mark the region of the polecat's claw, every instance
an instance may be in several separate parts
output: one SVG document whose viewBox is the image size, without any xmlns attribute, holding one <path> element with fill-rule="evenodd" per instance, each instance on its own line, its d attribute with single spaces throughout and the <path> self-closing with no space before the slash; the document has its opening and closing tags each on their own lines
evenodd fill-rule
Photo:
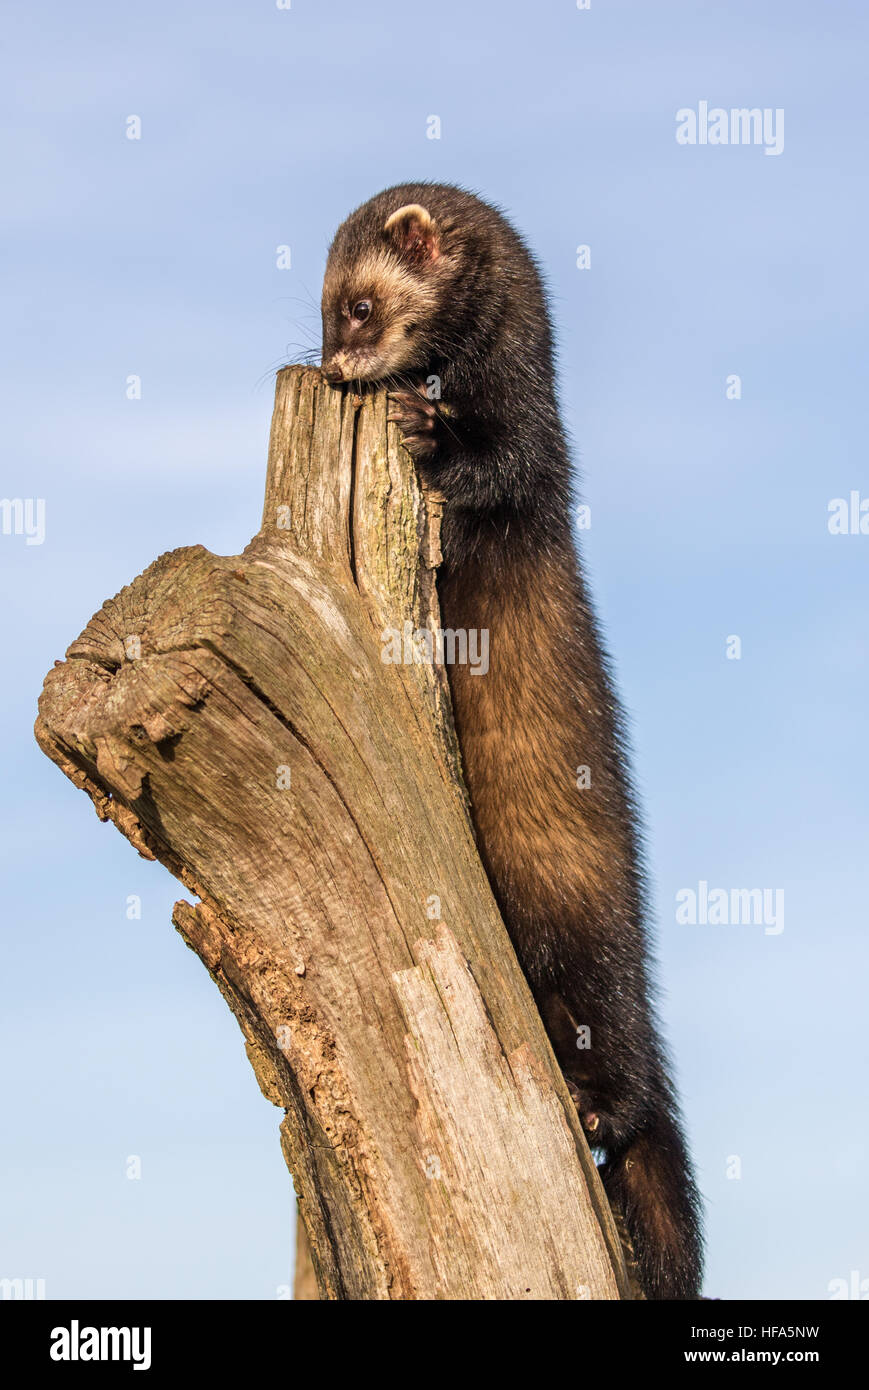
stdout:
<svg viewBox="0 0 869 1390">
<path fill-rule="evenodd" d="M 589 1094 L 581 1089 L 574 1080 L 566 1077 L 568 1089 L 575 1106 L 588 1141 L 594 1147 L 605 1147 L 612 1140 L 614 1129 L 609 1117 L 601 1112 Z"/>
<path fill-rule="evenodd" d="M 386 419 L 397 424 L 401 431 L 403 444 L 414 459 L 430 456 L 437 447 L 435 432 L 437 417 L 437 407 L 425 395 L 423 388 L 416 390 L 397 390 L 389 393 L 390 408 Z"/>
</svg>

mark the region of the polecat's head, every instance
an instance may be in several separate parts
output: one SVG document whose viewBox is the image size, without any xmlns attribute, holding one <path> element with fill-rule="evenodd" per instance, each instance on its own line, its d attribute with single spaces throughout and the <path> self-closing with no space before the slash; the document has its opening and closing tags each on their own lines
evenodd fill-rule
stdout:
<svg viewBox="0 0 869 1390">
<path fill-rule="evenodd" d="M 342 224 L 330 250 L 322 294 L 322 370 L 330 381 L 377 380 L 428 365 L 437 340 L 443 302 L 452 278 L 452 257 L 447 250 L 441 228 L 425 207 L 411 202 L 384 216 L 380 212 L 374 225 L 370 219 L 375 204 L 367 205 Z"/>
</svg>

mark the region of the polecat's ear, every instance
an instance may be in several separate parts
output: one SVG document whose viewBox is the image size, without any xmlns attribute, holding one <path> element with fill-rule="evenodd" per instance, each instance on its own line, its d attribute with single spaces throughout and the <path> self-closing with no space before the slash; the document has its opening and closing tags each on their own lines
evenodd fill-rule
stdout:
<svg viewBox="0 0 869 1390">
<path fill-rule="evenodd" d="M 384 233 L 395 248 L 405 260 L 420 266 L 434 262 L 441 254 L 440 237 L 437 225 L 426 208 L 418 204 L 410 204 L 400 208 L 390 215 L 384 226 Z"/>
</svg>

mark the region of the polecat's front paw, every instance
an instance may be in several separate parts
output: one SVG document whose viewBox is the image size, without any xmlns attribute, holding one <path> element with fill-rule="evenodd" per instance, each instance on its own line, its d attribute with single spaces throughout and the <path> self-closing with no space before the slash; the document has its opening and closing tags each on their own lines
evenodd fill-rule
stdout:
<svg viewBox="0 0 869 1390">
<path fill-rule="evenodd" d="M 419 461 L 431 458 L 438 446 L 437 432 L 438 406 L 427 398 L 424 386 L 413 389 L 396 390 L 389 392 L 390 409 L 387 418 L 399 425 L 403 443 L 414 460 Z"/>
</svg>

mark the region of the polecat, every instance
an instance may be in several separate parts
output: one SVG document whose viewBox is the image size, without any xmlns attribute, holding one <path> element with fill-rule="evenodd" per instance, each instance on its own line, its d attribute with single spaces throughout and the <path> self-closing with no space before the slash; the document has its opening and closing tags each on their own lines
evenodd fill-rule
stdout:
<svg viewBox="0 0 869 1390">
<path fill-rule="evenodd" d="M 330 248 L 322 298 L 322 370 L 330 381 L 384 381 L 391 389 L 392 414 L 424 476 L 445 498 L 438 590 L 445 628 L 489 631 L 489 672 L 481 679 L 459 664 L 449 670 L 454 712 L 480 852 L 511 936 L 592 1146 L 605 1151 L 601 1172 L 611 1204 L 627 1226 L 642 1290 L 651 1298 L 697 1297 L 701 1275 L 699 1203 L 651 1006 L 635 808 L 625 764 L 621 718 L 572 540 L 569 460 L 555 396 L 552 339 L 546 298 L 535 262 L 516 232 L 496 209 L 457 187 L 421 183 L 390 188 L 356 210 L 340 227 Z"/>
</svg>

